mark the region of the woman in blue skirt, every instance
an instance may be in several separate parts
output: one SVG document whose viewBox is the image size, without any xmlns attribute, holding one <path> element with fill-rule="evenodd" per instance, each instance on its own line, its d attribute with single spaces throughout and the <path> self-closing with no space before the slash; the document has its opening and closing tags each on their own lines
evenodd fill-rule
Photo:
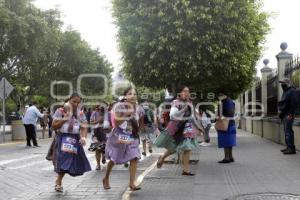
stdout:
<svg viewBox="0 0 300 200">
<path fill-rule="evenodd" d="M 81 101 L 80 97 L 77 93 L 73 93 L 63 108 L 58 108 L 53 116 L 53 120 L 52 127 L 62 133 L 57 137 L 56 154 L 55 171 L 58 175 L 56 181 L 55 190 L 58 192 L 63 192 L 62 182 L 63 178 L 66 173 L 72 176 L 78 176 L 82 175 L 86 172 L 91 170 L 89 162 L 85 154 L 83 147 L 86 143 L 87 127 L 87 121 L 83 111 L 80 111 L 79 105 Z"/>
<path fill-rule="evenodd" d="M 236 129 L 234 117 L 235 113 L 235 104 L 226 94 L 222 93 L 221 92 L 218 96 L 219 100 L 221 101 L 221 105 L 219 107 L 218 112 L 219 112 L 218 116 L 227 118 L 229 121 L 227 131 L 222 131 L 218 130 L 218 147 L 220 148 L 224 148 L 224 153 L 225 155 L 223 160 L 219 161 L 219 163 L 225 163 L 223 164 L 234 162 L 234 159 L 232 153 L 232 147 L 236 146 Z"/>
</svg>

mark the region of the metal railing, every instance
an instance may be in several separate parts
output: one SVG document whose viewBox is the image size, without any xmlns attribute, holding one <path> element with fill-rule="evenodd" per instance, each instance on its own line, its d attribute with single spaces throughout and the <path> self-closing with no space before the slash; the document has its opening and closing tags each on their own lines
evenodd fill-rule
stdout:
<svg viewBox="0 0 300 200">
<path fill-rule="evenodd" d="M 300 69 L 300 59 L 298 55 L 297 57 L 286 64 L 285 75 L 285 76 L 289 76 L 291 74 L 295 71 Z"/>
</svg>

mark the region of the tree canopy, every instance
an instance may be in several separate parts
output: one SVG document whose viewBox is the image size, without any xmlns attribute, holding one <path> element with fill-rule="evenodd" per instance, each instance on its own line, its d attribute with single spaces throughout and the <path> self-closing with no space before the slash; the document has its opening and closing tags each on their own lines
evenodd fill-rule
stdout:
<svg viewBox="0 0 300 200">
<path fill-rule="evenodd" d="M 138 0 L 113 0 L 113 14 L 119 29 L 118 36 L 120 49 L 123 54 L 124 65 L 123 70 L 126 75 L 134 84 L 155 89 L 176 87 L 183 84 L 188 85 L 196 91 L 211 92 L 218 92 L 223 91 L 234 97 L 243 91 L 251 84 L 255 71 L 255 65 L 261 54 L 262 44 L 269 29 L 267 22 L 268 14 L 261 11 L 261 4 L 259 0 L 170 0 Z"/>
<path fill-rule="evenodd" d="M 110 80 L 112 69 L 111 65 L 103 55 L 96 49 L 92 49 L 88 43 L 82 39 L 79 33 L 69 28 L 65 31 L 61 30 L 63 24 L 60 18 L 60 12 L 57 10 L 42 10 L 37 8 L 33 5 L 31 0 L 0 0 L 0 79 L 5 76 L 16 88 L 10 97 L 16 102 L 14 103 L 23 105 L 31 101 L 35 94 L 46 98 L 48 104 L 54 101 L 50 95 L 50 90 L 51 82 L 56 81 L 68 81 L 72 82 L 73 88 L 76 90 L 78 76 L 82 74 L 91 73 L 103 74 Z M 81 88 L 85 95 L 101 95 L 103 91 L 103 81 L 92 78 L 84 79 Z M 60 95 L 65 95 L 69 93 L 65 86 L 58 86 L 56 92 Z"/>
</svg>

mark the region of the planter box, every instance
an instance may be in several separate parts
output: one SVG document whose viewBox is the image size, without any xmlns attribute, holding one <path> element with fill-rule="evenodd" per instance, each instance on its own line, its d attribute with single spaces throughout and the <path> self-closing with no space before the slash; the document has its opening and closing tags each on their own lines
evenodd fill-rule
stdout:
<svg viewBox="0 0 300 200">
<path fill-rule="evenodd" d="M 26 140 L 26 133 L 24 125 L 22 121 L 23 120 L 15 120 L 11 122 L 12 130 L 12 140 Z"/>
</svg>

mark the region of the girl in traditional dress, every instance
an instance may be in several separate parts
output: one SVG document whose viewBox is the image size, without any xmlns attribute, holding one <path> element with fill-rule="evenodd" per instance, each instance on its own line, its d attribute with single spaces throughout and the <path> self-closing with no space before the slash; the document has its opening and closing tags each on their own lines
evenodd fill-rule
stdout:
<svg viewBox="0 0 300 200">
<path fill-rule="evenodd" d="M 96 164 L 97 162 L 96 170 L 101 170 L 101 169 L 100 161 L 102 156 L 102 164 L 106 164 L 105 153 L 106 134 L 105 129 L 107 127 L 104 127 L 105 121 L 108 121 L 107 113 L 104 106 L 100 107 L 101 106 L 97 105 L 91 115 L 90 120 L 90 124 L 92 124 L 94 129 L 94 133 L 92 137 L 92 142 L 91 147 L 92 147 L 91 151 L 95 150 Z"/>
<path fill-rule="evenodd" d="M 149 153 L 152 153 L 152 144 L 156 136 L 155 134 L 156 126 L 156 115 L 153 108 L 151 108 L 149 103 L 145 102 L 142 105 L 142 106 L 144 110 L 144 116 L 143 118 L 144 128 L 145 129 L 141 130 L 140 135 L 143 147 L 143 151 L 142 153 L 145 157 L 147 153 L 147 144 L 148 142 L 148 147 Z"/>
<path fill-rule="evenodd" d="M 195 123 L 192 103 L 189 99 L 190 93 L 188 86 L 184 86 L 179 89 L 178 98 L 172 102 L 170 113 L 170 121 L 167 126 L 167 127 L 157 138 L 155 142 L 156 146 L 165 148 L 168 150 L 161 156 L 160 156 L 157 162 L 157 167 L 161 168 L 165 159 L 176 152 L 182 153 L 183 167 L 182 175 L 189 176 L 194 176 L 195 174 L 191 173 L 189 167 L 190 154 L 192 150 L 198 147 L 198 143 L 196 138 L 199 131 Z"/>
<path fill-rule="evenodd" d="M 139 148 L 139 138 L 138 131 L 142 128 L 143 118 L 144 113 L 142 107 L 136 104 L 137 100 L 137 90 L 131 87 L 126 89 L 124 93 L 125 101 L 117 103 L 113 108 L 115 121 L 115 127 L 112 131 L 108 136 L 106 146 L 106 157 L 110 160 L 107 165 L 107 168 L 105 176 L 103 180 L 103 186 L 106 190 L 111 188 L 110 185 L 109 179 L 112 169 L 115 164 L 122 164 L 130 162 L 129 171 L 130 176 L 129 181 L 129 188 L 133 191 L 142 189 L 135 185 L 135 179 L 137 168 L 137 163 L 141 156 Z"/>
<path fill-rule="evenodd" d="M 77 93 L 73 93 L 63 108 L 58 108 L 53 116 L 53 121 L 52 126 L 55 130 L 59 130 L 60 134 L 57 138 L 56 153 L 55 170 L 58 175 L 56 181 L 55 190 L 58 192 L 63 192 L 62 182 L 63 178 L 66 173 L 72 176 L 78 176 L 82 175 L 86 172 L 91 170 L 89 162 L 84 151 L 83 147 L 86 143 L 87 127 L 87 121 L 84 113 L 80 110 L 79 105 L 81 101 L 81 97 Z"/>
</svg>

